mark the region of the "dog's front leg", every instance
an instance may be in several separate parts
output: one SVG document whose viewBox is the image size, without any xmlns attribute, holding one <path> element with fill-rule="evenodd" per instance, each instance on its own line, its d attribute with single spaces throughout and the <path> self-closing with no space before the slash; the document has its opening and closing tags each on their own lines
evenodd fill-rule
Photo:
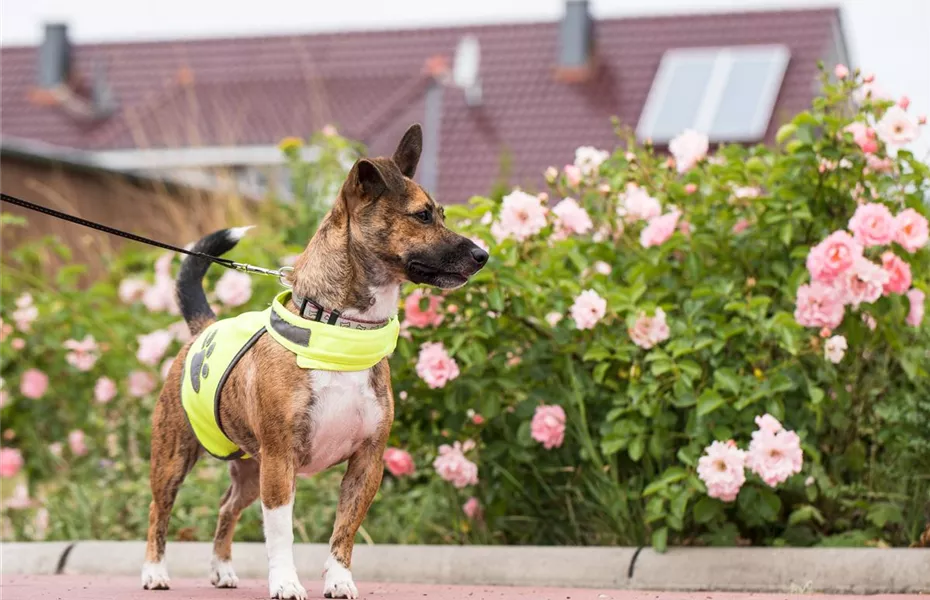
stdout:
<svg viewBox="0 0 930 600">
<path fill-rule="evenodd" d="M 263 448 L 261 463 L 260 490 L 264 523 L 264 529 L 269 568 L 269 590 L 271 598 L 282 599 L 306 600 L 307 592 L 301 585 L 296 571 L 293 554 L 293 515 L 295 484 L 293 460 L 290 454 L 270 452 L 265 453 Z"/>
<path fill-rule="evenodd" d="M 343 478 L 333 534 L 330 541 L 331 553 L 324 566 L 324 596 L 328 598 L 359 598 L 350 570 L 352 554 L 356 532 L 364 519 L 381 482 L 383 471 L 383 456 L 385 444 L 383 440 L 372 440 L 350 458 L 347 471 Z"/>
</svg>

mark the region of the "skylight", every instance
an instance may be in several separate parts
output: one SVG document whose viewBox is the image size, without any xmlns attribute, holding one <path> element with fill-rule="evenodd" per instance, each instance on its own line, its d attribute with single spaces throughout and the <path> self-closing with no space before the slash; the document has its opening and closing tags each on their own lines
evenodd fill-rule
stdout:
<svg viewBox="0 0 930 600">
<path fill-rule="evenodd" d="M 789 58 L 789 50 L 783 46 L 738 46 L 718 48 L 693 48 L 669 50 L 664 54 L 637 127 L 637 137 L 664 144 L 688 128 L 707 134 L 711 141 L 757 141 L 763 137 L 768 126 Z"/>
</svg>

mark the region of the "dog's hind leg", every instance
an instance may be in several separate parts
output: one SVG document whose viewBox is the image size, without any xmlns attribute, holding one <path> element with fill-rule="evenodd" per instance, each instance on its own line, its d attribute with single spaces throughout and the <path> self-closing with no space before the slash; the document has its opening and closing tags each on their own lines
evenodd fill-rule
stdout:
<svg viewBox="0 0 930 600">
<path fill-rule="evenodd" d="M 169 579 L 164 557 L 167 530 L 171 511 L 181 484 L 196 462 L 201 452 L 201 448 L 184 414 L 179 395 L 180 386 L 176 385 L 179 367 L 168 380 L 161 394 L 153 415 L 152 446 L 150 468 L 150 482 L 153 498 L 150 506 L 145 563 L 142 569 L 142 583 L 144 589 L 169 589 Z"/>
<path fill-rule="evenodd" d="M 242 511 L 254 502 L 260 494 L 260 473 L 258 460 L 252 459 L 240 459 L 230 462 L 229 468 L 231 483 L 221 501 L 214 541 L 214 549 L 211 564 L 211 583 L 218 588 L 237 588 L 238 580 L 231 563 L 231 547 L 235 527 Z"/>
</svg>

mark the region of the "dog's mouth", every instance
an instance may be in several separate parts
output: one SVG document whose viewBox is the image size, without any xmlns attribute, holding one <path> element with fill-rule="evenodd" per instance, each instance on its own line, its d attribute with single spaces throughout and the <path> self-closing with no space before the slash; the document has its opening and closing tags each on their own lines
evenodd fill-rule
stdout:
<svg viewBox="0 0 930 600">
<path fill-rule="evenodd" d="M 453 289 L 461 286 L 465 284 L 472 273 L 467 274 L 461 271 L 457 271 L 447 270 L 433 266 L 417 260 L 412 260 L 406 263 L 406 269 L 407 275 L 410 281 L 417 284 L 423 284 L 435 286 L 444 289 Z"/>
</svg>

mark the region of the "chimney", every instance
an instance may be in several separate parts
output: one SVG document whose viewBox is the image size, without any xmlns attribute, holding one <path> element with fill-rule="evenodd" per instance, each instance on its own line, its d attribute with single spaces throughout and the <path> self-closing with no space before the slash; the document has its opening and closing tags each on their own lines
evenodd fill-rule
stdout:
<svg viewBox="0 0 930 600">
<path fill-rule="evenodd" d="M 594 32 L 593 23 L 588 10 L 588 0 L 567 0 L 565 6 L 565 14 L 560 24 L 558 54 L 558 61 L 555 72 L 555 76 L 557 80 L 569 83 L 583 82 L 589 79 L 594 71 Z"/>
<path fill-rule="evenodd" d="M 41 45 L 38 49 L 37 78 L 36 85 L 30 92 L 30 100 L 38 105 L 57 106 L 75 118 L 86 121 L 95 121 L 105 118 L 114 112 L 116 105 L 112 90 L 107 80 L 105 66 L 99 62 L 94 65 L 93 79 L 88 87 L 72 69 L 71 45 L 67 33 L 67 25 L 59 23 L 45 24 L 45 34 Z"/>
<path fill-rule="evenodd" d="M 61 85 L 69 85 L 71 73 L 71 49 L 67 34 L 67 25 L 58 23 L 45 25 L 45 35 L 38 54 L 38 86 L 44 90 L 51 90 Z"/>
</svg>

